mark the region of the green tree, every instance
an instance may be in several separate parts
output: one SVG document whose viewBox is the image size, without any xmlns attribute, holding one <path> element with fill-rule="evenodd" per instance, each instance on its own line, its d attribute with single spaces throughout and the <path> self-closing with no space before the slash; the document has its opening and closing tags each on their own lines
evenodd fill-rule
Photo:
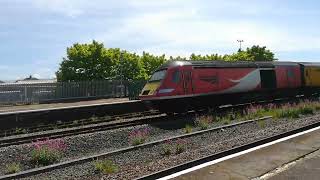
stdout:
<svg viewBox="0 0 320 180">
<path fill-rule="evenodd" d="M 166 62 L 166 59 L 164 54 L 161 56 L 155 56 L 151 54 L 144 52 L 143 53 L 141 57 L 141 61 L 146 74 L 149 76 L 159 67 Z"/>
<path fill-rule="evenodd" d="M 231 55 L 229 55 L 225 56 L 224 60 L 227 61 L 254 61 L 254 57 L 250 54 L 245 51 L 238 51 L 238 52 Z"/>
<path fill-rule="evenodd" d="M 261 47 L 259 45 L 255 45 L 250 48 L 247 48 L 246 51 L 250 56 L 252 56 L 254 61 L 272 61 L 276 60 L 274 56 L 274 52 L 273 54 L 270 50 L 266 49 L 266 47 L 265 46 Z"/>
<path fill-rule="evenodd" d="M 208 61 L 212 60 L 210 61 L 224 60 L 226 59 L 226 55 L 222 56 L 223 55 L 214 54 L 204 55 L 206 56 L 199 55 L 195 55 L 193 52 L 190 56 L 190 60 L 198 61 L 201 60 Z"/>
<path fill-rule="evenodd" d="M 140 58 L 137 54 L 133 54 L 126 51 L 121 51 L 121 58 L 119 58 L 115 60 L 116 62 L 114 67 L 113 68 L 113 75 L 114 79 L 118 79 L 129 80 L 140 80 L 147 79 L 148 77 L 144 68 L 143 69 L 143 64 Z M 111 51 L 113 50 L 118 52 L 113 52 L 112 54 L 118 53 L 117 57 L 118 56 L 120 56 L 120 52 L 119 49 L 110 49 L 107 51 Z"/>
<path fill-rule="evenodd" d="M 91 42 L 93 43 L 87 44 L 80 44 L 76 43 L 71 47 L 67 48 L 67 57 L 61 62 L 60 67 L 56 74 L 58 81 L 83 81 L 94 80 L 109 79 L 111 76 L 111 70 L 114 64 L 113 60 L 107 55 L 107 51 L 104 47 L 103 43 L 99 43 L 96 41 Z"/>
</svg>

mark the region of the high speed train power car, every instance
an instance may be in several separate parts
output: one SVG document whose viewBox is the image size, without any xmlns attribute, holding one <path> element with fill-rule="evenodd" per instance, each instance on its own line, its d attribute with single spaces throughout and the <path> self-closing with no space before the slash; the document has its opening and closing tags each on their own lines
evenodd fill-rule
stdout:
<svg viewBox="0 0 320 180">
<path fill-rule="evenodd" d="M 197 109 L 210 106 L 216 106 L 226 104 L 231 104 L 286 97 L 293 97 L 301 94 L 308 95 L 320 92 L 320 63 L 306 63 L 284 62 L 234 62 L 212 61 L 170 61 L 157 69 L 144 87 L 139 97 L 143 101 L 149 106 L 164 112 L 178 112 Z"/>
</svg>

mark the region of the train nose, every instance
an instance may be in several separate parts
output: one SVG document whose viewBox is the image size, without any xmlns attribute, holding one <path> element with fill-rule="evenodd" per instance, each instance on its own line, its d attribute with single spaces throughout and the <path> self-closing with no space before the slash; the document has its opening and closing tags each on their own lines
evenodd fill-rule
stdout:
<svg viewBox="0 0 320 180">
<path fill-rule="evenodd" d="M 151 83 L 147 83 L 143 89 L 140 95 L 141 96 L 145 96 L 154 95 L 155 93 L 159 87 L 160 86 L 160 82 L 153 82 Z"/>
</svg>

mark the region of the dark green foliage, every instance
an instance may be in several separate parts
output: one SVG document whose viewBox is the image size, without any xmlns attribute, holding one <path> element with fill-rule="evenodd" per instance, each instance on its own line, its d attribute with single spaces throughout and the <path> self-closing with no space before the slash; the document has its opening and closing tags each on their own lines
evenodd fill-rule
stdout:
<svg viewBox="0 0 320 180">
<path fill-rule="evenodd" d="M 272 61 L 277 60 L 274 57 L 274 52 L 273 54 L 270 50 L 266 49 L 266 47 L 265 46 L 261 47 L 257 45 L 252 46 L 251 48 L 247 48 L 246 53 L 247 51 L 248 55 L 253 57 L 253 61 Z"/>
</svg>

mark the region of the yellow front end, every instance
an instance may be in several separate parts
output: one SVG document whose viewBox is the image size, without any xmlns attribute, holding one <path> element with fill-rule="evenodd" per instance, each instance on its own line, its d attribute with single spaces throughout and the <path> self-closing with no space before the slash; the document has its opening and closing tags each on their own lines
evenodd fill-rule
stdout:
<svg viewBox="0 0 320 180">
<path fill-rule="evenodd" d="M 156 91 L 160 86 L 160 82 L 148 82 L 144 87 L 142 91 L 141 92 L 140 96 L 149 96 L 154 95 Z"/>
<path fill-rule="evenodd" d="M 320 87 L 320 67 L 305 67 L 304 75 L 305 77 L 305 85 L 308 87 Z"/>
</svg>

